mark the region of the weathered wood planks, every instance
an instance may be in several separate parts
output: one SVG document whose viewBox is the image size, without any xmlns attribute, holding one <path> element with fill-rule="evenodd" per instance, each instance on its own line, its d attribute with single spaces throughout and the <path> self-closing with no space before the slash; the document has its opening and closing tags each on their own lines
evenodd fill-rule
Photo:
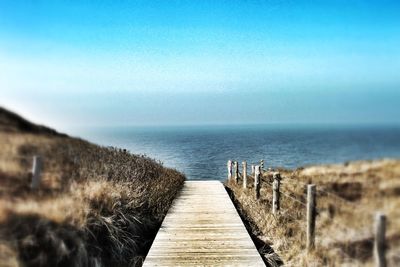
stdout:
<svg viewBox="0 0 400 267">
<path fill-rule="evenodd" d="M 257 250 L 221 182 L 217 181 L 187 181 L 165 218 L 149 252 L 143 266 L 265 266 Z"/>
</svg>

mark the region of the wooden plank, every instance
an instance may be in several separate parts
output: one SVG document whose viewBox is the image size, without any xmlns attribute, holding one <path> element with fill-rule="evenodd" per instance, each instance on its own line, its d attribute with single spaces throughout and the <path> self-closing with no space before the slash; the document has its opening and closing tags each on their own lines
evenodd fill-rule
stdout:
<svg viewBox="0 0 400 267">
<path fill-rule="evenodd" d="M 265 266 L 262 259 L 250 237 L 234 206 L 221 182 L 217 181 L 187 181 L 167 214 L 146 258 L 143 266 L 256 266 Z"/>
</svg>

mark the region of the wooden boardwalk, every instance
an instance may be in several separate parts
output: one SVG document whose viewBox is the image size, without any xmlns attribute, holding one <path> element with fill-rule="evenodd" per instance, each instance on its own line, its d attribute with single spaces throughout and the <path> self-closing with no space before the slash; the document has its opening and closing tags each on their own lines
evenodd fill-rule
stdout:
<svg viewBox="0 0 400 267">
<path fill-rule="evenodd" d="M 232 202 L 221 182 L 217 181 L 186 181 L 183 188 L 166 216 L 147 256 L 143 266 L 265 266 L 260 256 Z"/>
</svg>

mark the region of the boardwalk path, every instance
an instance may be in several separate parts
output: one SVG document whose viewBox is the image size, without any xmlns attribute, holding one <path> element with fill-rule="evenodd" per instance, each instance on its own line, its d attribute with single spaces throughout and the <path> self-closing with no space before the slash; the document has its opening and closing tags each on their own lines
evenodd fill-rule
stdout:
<svg viewBox="0 0 400 267">
<path fill-rule="evenodd" d="M 174 202 L 163 222 L 146 259 L 143 266 L 261 266 L 265 266 L 256 248 L 242 222 L 233 204 L 220 181 L 187 181 L 178 197 Z"/>
</svg>

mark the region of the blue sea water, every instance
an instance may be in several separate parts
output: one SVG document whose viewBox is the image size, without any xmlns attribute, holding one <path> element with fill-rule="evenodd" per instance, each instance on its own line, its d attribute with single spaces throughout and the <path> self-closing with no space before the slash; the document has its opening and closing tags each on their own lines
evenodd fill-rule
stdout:
<svg viewBox="0 0 400 267">
<path fill-rule="evenodd" d="M 127 149 L 133 153 L 142 154 L 161 161 L 165 166 L 174 168 L 184 173 L 191 180 L 214 179 L 224 180 L 226 176 L 226 164 L 229 159 L 240 161 L 246 160 L 249 165 L 264 159 L 266 167 L 276 167 L 295 168 L 307 165 L 329 163 L 338 163 L 351 160 L 376 159 L 385 157 L 400 158 L 400 126 L 344 126 L 268 125 L 266 126 L 204 126 L 182 127 L 128 127 L 92 129 L 84 133 L 83 137 L 93 142 L 107 146 L 114 146 Z"/>
</svg>

